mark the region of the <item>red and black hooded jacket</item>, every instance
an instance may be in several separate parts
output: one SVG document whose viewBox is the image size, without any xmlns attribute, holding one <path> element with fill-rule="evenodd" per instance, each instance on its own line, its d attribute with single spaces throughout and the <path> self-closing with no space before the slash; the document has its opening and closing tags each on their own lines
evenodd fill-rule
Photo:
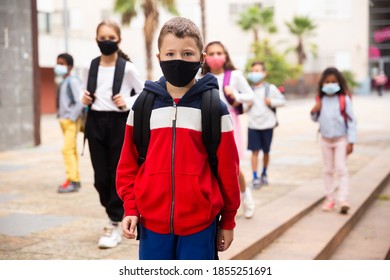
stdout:
<svg viewBox="0 0 390 280">
<path fill-rule="evenodd" d="M 125 216 L 139 216 L 143 226 L 152 231 L 163 234 L 173 233 L 179 235 L 187 235 L 196 233 L 208 227 L 215 219 L 217 215 L 222 215 L 218 226 L 223 229 L 233 229 L 235 225 L 235 216 L 240 203 L 240 195 L 238 179 L 239 167 L 239 160 L 233 132 L 233 124 L 226 106 L 222 100 L 220 104 L 221 124 L 221 140 L 217 152 L 219 181 L 212 173 L 208 160 L 208 154 L 202 139 L 201 110 L 202 93 L 214 88 L 218 89 L 218 83 L 213 75 L 207 74 L 196 83 L 176 104 L 166 89 L 166 81 L 163 76 L 158 82 L 146 81 L 144 89 L 157 94 L 150 119 L 150 141 L 145 161 L 139 168 L 138 161 L 138 153 L 133 138 L 133 124 L 134 110 L 130 110 L 120 159 L 117 168 L 116 183 L 118 195 L 124 203 Z"/>
</svg>

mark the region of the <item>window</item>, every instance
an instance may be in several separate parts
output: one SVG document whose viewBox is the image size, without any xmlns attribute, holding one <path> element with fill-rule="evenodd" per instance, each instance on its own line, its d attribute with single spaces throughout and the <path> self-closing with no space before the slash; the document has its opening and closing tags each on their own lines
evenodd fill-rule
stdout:
<svg viewBox="0 0 390 280">
<path fill-rule="evenodd" d="M 50 34 L 51 32 L 51 20 L 50 13 L 46 12 L 38 12 L 38 29 L 39 33 Z"/>
</svg>

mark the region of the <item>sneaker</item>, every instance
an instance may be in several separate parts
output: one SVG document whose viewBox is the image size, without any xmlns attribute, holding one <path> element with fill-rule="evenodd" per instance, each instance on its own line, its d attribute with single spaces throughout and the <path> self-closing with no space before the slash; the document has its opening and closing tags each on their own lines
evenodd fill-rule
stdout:
<svg viewBox="0 0 390 280">
<path fill-rule="evenodd" d="M 66 179 L 62 184 L 58 186 L 58 189 L 62 188 L 66 188 L 70 183 L 70 181 Z"/>
<path fill-rule="evenodd" d="M 267 176 L 266 175 L 262 175 L 260 181 L 262 186 L 263 185 L 264 186 L 269 184 L 268 181 Z"/>
<path fill-rule="evenodd" d="M 252 182 L 253 188 L 256 189 L 260 189 L 261 187 L 261 183 L 260 179 L 256 178 L 254 178 Z"/>
<path fill-rule="evenodd" d="M 332 211 L 335 205 L 335 201 L 333 200 L 326 200 L 322 206 L 322 210 L 326 212 Z"/>
<path fill-rule="evenodd" d="M 59 186 L 58 191 L 58 193 L 62 193 L 77 192 L 81 187 L 81 186 L 80 182 L 72 182 L 66 181 L 68 182 L 67 184 L 63 183 L 63 184 Z"/>
<path fill-rule="evenodd" d="M 253 200 L 252 194 L 250 188 L 247 187 L 243 198 L 244 213 L 244 217 L 250 219 L 248 218 L 252 218 L 253 214 L 254 214 L 255 204 Z"/>
<path fill-rule="evenodd" d="M 350 209 L 350 205 L 346 202 L 342 202 L 341 205 L 340 210 L 340 214 L 344 214 L 344 215 L 348 214 L 348 210 Z"/>
<path fill-rule="evenodd" d="M 103 230 L 103 234 L 100 238 L 98 243 L 98 247 L 102 249 L 112 248 L 117 246 L 122 240 L 122 232 L 121 228 L 120 223 L 116 223 L 110 222 Z"/>
</svg>

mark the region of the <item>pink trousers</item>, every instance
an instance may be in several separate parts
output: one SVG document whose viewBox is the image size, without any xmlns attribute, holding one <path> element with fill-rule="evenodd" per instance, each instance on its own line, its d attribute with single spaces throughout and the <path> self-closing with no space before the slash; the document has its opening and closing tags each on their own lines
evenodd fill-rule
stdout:
<svg viewBox="0 0 390 280">
<path fill-rule="evenodd" d="M 321 146 L 323 158 L 324 168 L 323 172 L 324 176 L 324 180 L 327 199 L 332 200 L 336 199 L 340 202 L 347 202 L 349 193 L 349 182 L 347 162 L 347 157 L 346 153 L 347 141 L 346 137 L 342 137 L 338 138 L 330 139 L 322 137 L 321 140 Z M 338 187 L 337 198 L 336 195 L 336 186 L 335 177 L 339 178 L 338 179 Z"/>
</svg>

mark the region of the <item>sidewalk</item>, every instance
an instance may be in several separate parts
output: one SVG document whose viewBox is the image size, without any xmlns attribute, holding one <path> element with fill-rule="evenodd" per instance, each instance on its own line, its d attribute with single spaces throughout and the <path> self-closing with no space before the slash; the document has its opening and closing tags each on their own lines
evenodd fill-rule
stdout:
<svg viewBox="0 0 390 280">
<path fill-rule="evenodd" d="M 107 220 L 104 210 L 100 205 L 97 193 L 93 186 L 93 173 L 87 146 L 84 157 L 80 157 L 80 167 L 82 186 L 80 193 L 60 194 L 56 193 L 57 185 L 64 180 L 64 170 L 61 151 L 62 140 L 58 123 L 54 115 L 46 115 L 42 117 L 41 129 L 42 143 L 39 147 L 29 148 L 14 151 L 0 152 L 0 259 L 36 259 L 40 260 L 55 259 L 137 259 L 138 250 L 138 242 L 134 240 L 125 240 L 115 249 L 103 250 L 97 249 L 97 241 Z M 257 206 L 267 204 L 279 197 L 287 195 L 291 190 L 304 183 L 321 177 L 322 165 L 317 133 L 318 125 L 310 120 L 309 112 L 314 100 L 290 100 L 285 107 L 278 109 L 279 126 L 275 130 L 269 173 L 270 186 L 253 192 Z M 349 168 L 351 176 L 390 146 L 390 95 L 381 97 L 373 96 L 355 96 L 353 102 L 358 121 L 358 142 L 353 153 L 349 158 Z M 248 182 L 252 179 L 248 152 L 242 164 Z M 79 134 L 78 143 L 81 152 L 83 134 Z M 242 115 L 243 128 L 247 121 Z M 261 227 L 257 222 L 252 228 Z M 237 219 L 244 219 L 240 214 Z"/>
</svg>

